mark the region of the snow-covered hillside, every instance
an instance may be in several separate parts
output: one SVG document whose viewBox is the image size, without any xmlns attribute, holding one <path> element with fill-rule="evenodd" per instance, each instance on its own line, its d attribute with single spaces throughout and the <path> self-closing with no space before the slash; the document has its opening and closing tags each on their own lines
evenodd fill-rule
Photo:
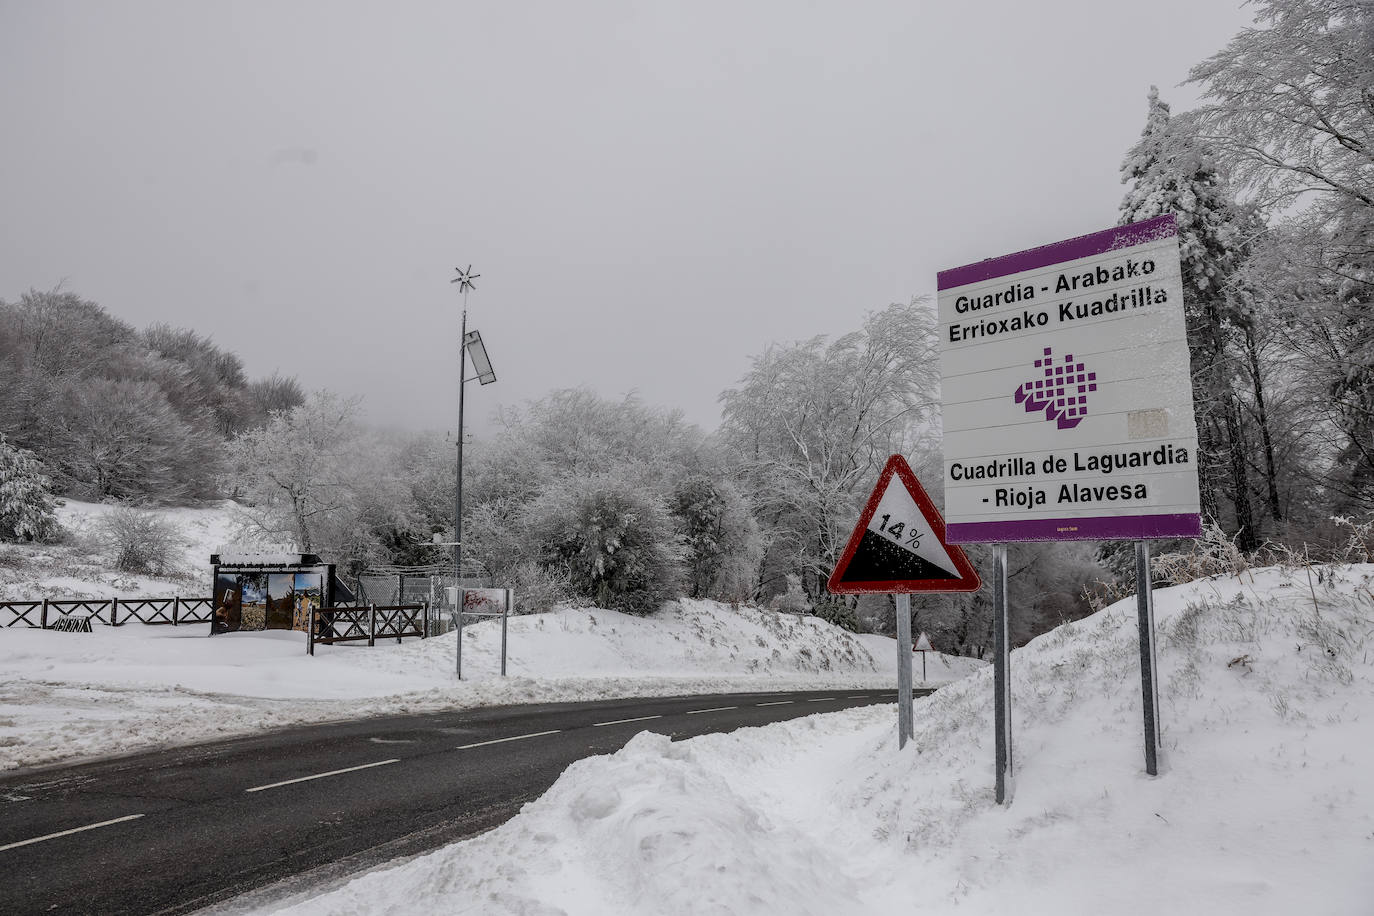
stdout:
<svg viewBox="0 0 1374 916">
<path fill-rule="evenodd" d="M 40 598 L 80 598 L 189 596 L 209 596 L 210 557 L 220 546 L 238 540 L 238 523 L 233 502 L 225 501 L 203 508 L 161 508 L 152 510 L 178 533 L 172 568 L 163 578 L 112 571 L 97 540 L 98 520 L 114 509 L 114 505 L 65 500 L 56 513 L 59 522 L 68 533 L 67 543 L 54 545 L 0 544 L 0 599 L 29 600 Z"/>
<path fill-rule="evenodd" d="M 999 808 L 992 798 L 992 684 L 987 670 L 917 701 L 915 740 L 898 752 L 891 707 L 869 707 L 677 742 L 643 732 L 618 754 L 579 761 L 543 796 L 503 828 L 363 878 L 288 908 L 298 914 L 454 913 L 509 914 L 866 914 L 886 912 L 1072 914 L 1369 914 L 1374 903 L 1374 565 L 1306 572 L 1272 569 L 1201 581 L 1157 592 L 1165 752 L 1160 777 L 1144 776 L 1134 599 L 1123 601 L 1090 618 L 1061 627 L 1012 654 L 1016 772 L 1013 804 Z"/>
<path fill-rule="evenodd" d="M 96 626 L 92 635 L 0 628 L 0 769 L 238 734 L 275 726 L 358 716 L 500 704 L 620 697 L 895 684 L 895 641 L 879 636 L 855 636 L 819 620 L 703 601 L 669 603 L 653 617 L 636 617 L 596 608 L 566 609 L 509 620 L 507 678 L 499 677 L 500 622 L 488 621 L 465 628 L 464 682 L 455 679 L 455 636 L 397 644 L 320 646 L 313 658 L 305 656 L 304 634 L 275 631 L 208 636 L 209 627 Z M 231 503 L 205 509 L 159 510 L 182 534 L 184 579 L 157 579 L 108 573 L 85 539 L 105 507 L 73 502 L 63 508 L 62 523 L 78 534 L 73 544 L 57 547 L 8 545 L 0 565 L 5 596 L 12 598 L 204 594 L 210 552 L 235 536 Z M 927 660 L 931 684 L 945 683 L 983 667 L 982 661 L 934 656 Z"/>
</svg>

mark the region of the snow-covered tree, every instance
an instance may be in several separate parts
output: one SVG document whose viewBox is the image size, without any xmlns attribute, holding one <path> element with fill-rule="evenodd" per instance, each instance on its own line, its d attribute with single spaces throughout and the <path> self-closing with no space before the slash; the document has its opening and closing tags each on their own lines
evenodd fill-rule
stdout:
<svg viewBox="0 0 1374 916">
<path fill-rule="evenodd" d="M 273 414 L 279 411 L 290 410 L 305 403 L 307 399 L 304 391 L 295 377 L 281 375 L 275 372 L 267 377 L 249 382 L 246 392 L 247 409 L 248 413 L 247 424 L 251 426 L 265 425 Z"/>
<path fill-rule="evenodd" d="M 0 302 L 0 429 L 14 445 L 42 454 L 58 492 L 94 499 L 112 498 L 171 503 L 211 498 L 225 438 L 235 430 L 267 419 L 259 407 L 259 392 L 246 383 L 240 359 L 193 331 L 157 325 L 141 333 L 108 314 L 100 305 L 59 289 L 45 292 L 30 290 L 16 303 Z M 289 398 L 292 380 L 277 380 L 272 396 Z"/>
<path fill-rule="evenodd" d="M 195 428 L 183 422 L 160 387 L 150 382 L 103 378 L 71 379 L 60 386 L 48 411 L 46 439 L 53 453 L 53 467 L 68 492 L 98 501 L 109 498 L 173 504 L 212 496 L 220 452 L 218 436 L 206 428 Z"/>
<path fill-rule="evenodd" d="M 1341 512 L 1374 510 L 1374 307 L 1374 6 L 1365 0 L 1258 0 L 1255 28 L 1242 30 L 1226 47 L 1193 69 L 1189 79 L 1203 86 L 1206 103 L 1195 114 L 1204 138 L 1232 164 L 1235 176 L 1277 224 L 1262 259 L 1255 259 L 1253 287 L 1263 290 L 1278 310 L 1279 328 L 1296 357 L 1291 364 L 1302 370 L 1296 387 L 1305 394 L 1305 411 L 1335 433 L 1315 483 L 1332 494 L 1332 507 Z"/>
<path fill-rule="evenodd" d="M 464 451 L 464 562 L 493 581 L 524 588 L 516 599 L 524 610 L 547 610 L 524 599 L 530 594 L 597 602 L 619 600 L 627 573 L 618 563 L 603 562 L 599 573 L 595 557 L 609 558 L 611 544 L 591 534 L 588 518 L 597 502 L 612 520 L 623 510 L 636 517 L 626 525 L 653 574 L 646 596 L 630 602 L 643 609 L 669 595 L 659 586 L 670 581 L 703 595 L 722 598 L 751 596 L 757 564 L 756 537 L 747 504 L 729 479 L 723 460 L 697 428 L 684 422 L 680 412 L 649 407 L 633 396 L 611 401 L 582 388 L 556 391 L 519 409 L 505 409 L 496 416 L 497 432 L 474 442 Z M 426 449 L 424 479 L 436 481 L 432 491 L 448 493 L 441 502 L 419 499 L 431 522 L 451 532 L 453 446 L 447 444 Z M 641 524 L 646 504 L 669 514 L 651 525 Z"/>
<path fill-rule="evenodd" d="M 358 403 L 322 390 L 300 407 L 275 414 L 265 427 L 244 432 L 230 443 L 231 478 L 236 492 L 248 504 L 247 515 L 259 534 L 292 540 L 302 551 L 312 552 L 318 549 L 319 533 L 329 516 L 351 506 L 357 491 L 357 451 L 354 446 L 359 433 L 354 419 Z"/>
<path fill-rule="evenodd" d="M 787 574 L 798 574 L 810 594 L 818 597 L 855 519 L 857 506 L 886 460 L 893 453 L 911 454 L 924 448 L 938 409 L 938 365 L 934 315 L 927 303 L 918 300 L 870 314 L 861 330 L 830 341 L 820 337 L 788 345 L 773 345 L 757 358 L 737 387 L 724 391 L 721 438 L 740 467 L 767 539 L 763 594 L 779 592 Z"/>
<path fill-rule="evenodd" d="M 537 535 L 544 553 L 545 565 L 566 570 L 572 591 L 603 607 L 637 615 L 656 611 L 663 602 L 681 595 L 685 550 L 666 503 L 657 493 L 632 479 L 616 474 L 598 474 L 590 477 L 571 477 L 548 489 L 525 511 L 524 524 Z"/>
<path fill-rule="evenodd" d="M 54 512 L 55 503 L 52 497 L 50 479 L 43 472 L 42 465 L 32 453 L 12 446 L 0 434 L 0 540 L 13 541 L 41 541 L 52 537 L 57 531 L 58 527 Z"/>
<path fill-rule="evenodd" d="M 1246 443 L 1243 434 L 1239 391 L 1241 366 L 1234 340 L 1250 321 L 1246 298 L 1238 294 L 1231 282 L 1262 226 L 1253 213 L 1235 203 L 1216 158 L 1186 122 L 1171 121 L 1169 107 L 1151 87 L 1146 125 L 1139 140 L 1128 153 L 1121 168 L 1122 180 L 1131 184 L 1120 208 L 1120 224 L 1129 224 L 1172 212 L 1177 221 L 1193 381 L 1195 411 L 1199 425 L 1200 470 L 1204 513 L 1219 518 L 1218 492 L 1224 492 L 1232 507 L 1242 549 L 1252 551 L 1260 545 L 1251 500 Z"/>
<path fill-rule="evenodd" d="M 796 574 L 785 574 L 785 590 L 774 596 L 769 603 L 770 608 L 787 613 L 802 614 L 811 612 L 812 603 L 802 586 L 801 577 Z"/>
<path fill-rule="evenodd" d="M 1320 193 L 1365 208 L 1374 208 L 1374 6 L 1366 0 L 1257 0 L 1256 28 L 1243 29 L 1225 48 L 1192 69 L 1189 81 L 1202 84 L 1207 103 L 1196 111 L 1207 142 L 1236 164 L 1238 179 L 1257 193 L 1263 206 L 1283 208 Z"/>
<path fill-rule="evenodd" d="M 694 475 L 679 481 L 672 494 L 671 509 L 685 544 L 688 593 L 691 597 L 707 597 L 725 600 L 748 600 L 754 596 L 759 564 L 762 558 L 762 544 L 759 529 L 747 501 L 734 483 L 719 475 Z"/>
</svg>

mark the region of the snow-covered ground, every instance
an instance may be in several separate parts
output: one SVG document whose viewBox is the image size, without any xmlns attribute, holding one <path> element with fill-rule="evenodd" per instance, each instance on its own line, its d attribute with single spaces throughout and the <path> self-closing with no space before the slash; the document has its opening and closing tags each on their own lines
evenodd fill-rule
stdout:
<svg viewBox="0 0 1374 916">
<path fill-rule="evenodd" d="M 281 631 L 208 635 L 209 627 L 96 626 L 92 635 L 16 628 L 0 632 L 0 769 L 214 738 L 303 722 L 500 704 L 743 691 L 770 691 L 840 686 L 877 687 L 895 684 L 895 641 L 878 637 L 858 638 L 821 621 L 701 601 L 681 601 L 646 619 L 600 609 L 567 609 L 509 620 L 507 678 L 499 677 L 500 622 L 487 621 L 465 628 L 463 682 L 455 678 L 456 647 L 454 634 L 425 640 L 317 647 L 315 657 L 305 656 L 304 634 Z M 930 683 L 944 683 L 984 665 L 968 658 L 930 659 Z"/>
<path fill-rule="evenodd" d="M 189 742 L 305 722 L 498 704 L 701 693 L 895 685 L 896 642 L 881 636 L 855 636 L 818 620 L 703 601 L 681 601 L 644 619 L 602 609 L 567 609 L 509 620 L 507 678 L 499 677 L 500 622 L 488 621 L 465 628 L 463 683 L 455 678 L 455 635 L 398 644 L 319 646 L 314 657 L 305 656 L 304 634 L 280 631 L 208 635 L 209 627 L 96 626 L 91 634 L 0 628 L 0 770 Z M 110 575 L 78 545 L 59 548 L 10 547 L 5 588 L 11 598 L 205 594 L 207 583 Z M 223 506 L 165 513 L 185 535 L 184 573 L 208 579 L 208 554 L 232 536 L 233 525 Z M 928 660 L 930 684 L 946 683 L 980 668 L 982 661 L 932 655 Z M 86 530 L 105 507 L 77 503 L 64 507 L 63 524 Z"/>
<path fill-rule="evenodd" d="M 1144 775 L 1134 599 L 1047 634 L 1012 654 L 1015 796 L 1006 808 L 992 800 L 992 672 L 983 670 L 916 702 L 915 741 L 898 751 L 891 706 L 870 707 L 676 742 L 645 731 L 619 753 L 580 761 L 511 822 L 482 836 L 361 877 L 319 896 L 294 899 L 284 911 L 297 914 L 473 913 L 554 916 L 637 914 L 866 914 L 891 912 L 1073 914 L 1370 914 L 1374 906 L 1374 565 L 1306 573 L 1269 569 L 1157 591 L 1164 752 L 1161 776 Z"/>
<path fill-rule="evenodd" d="M 225 501 L 203 508 L 162 508 L 154 510 L 161 519 L 175 527 L 178 537 L 172 567 L 163 578 L 112 571 L 99 546 L 97 532 L 100 519 L 116 507 L 67 499 L 55 512 L 61 525 L 69 534 L 68 543 L 53 545 L 0 544 L 0 600 L 29 600 L 37 598 L 105 598 L 115 596 L 209 596 L 210 555 L 224 544 L 236 541 L 238 526 L 233 503 Z"/>
</svg>

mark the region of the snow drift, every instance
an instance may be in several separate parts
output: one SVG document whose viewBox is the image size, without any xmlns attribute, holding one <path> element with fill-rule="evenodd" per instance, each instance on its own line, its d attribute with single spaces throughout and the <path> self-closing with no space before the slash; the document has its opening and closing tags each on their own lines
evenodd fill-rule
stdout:
<svg viewBox="0 0 1374 916">
<path fill-rule="evenodd" d="M 313 899 L 295 899 L 285 912 L 308 914 L 447 912 L 494 914 L 853 914 L 885 912 L 1112 914 L 1368 914 L 1374 897 L 1374 630 L 1374 566 L 1314 571 L 1271 569 L 1162 590 L 1156 596 L 1165 747 L 1160 777 L 1144 776 L 1134 599 L 1047 634 L 1012 655 L 1016 772 L 1013 804 L 999 808 L 992 798 L 992 688 L 986 669 L 917 702 L 916 740 L 898 752 L 892 707 L 870 707 L 676 742 L 644 732 L 617 754 L 581 761 L 511 822 L 483 836 L 362 877 Z"/>
</svg>

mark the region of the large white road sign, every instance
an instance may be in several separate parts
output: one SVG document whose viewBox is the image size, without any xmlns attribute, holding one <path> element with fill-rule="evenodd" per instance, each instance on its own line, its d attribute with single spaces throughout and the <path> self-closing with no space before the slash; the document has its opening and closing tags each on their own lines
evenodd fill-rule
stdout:
<svg viewBox="0 0 1374 916">
<path fill-rule="evenodd" d="M 1048 540 L 1161 538 L 1200 535 L 1197 447 L 1176 227 L 1172 214 L 941 272 L 938 283 L 943 399 L 947 540 L 952 543 Z"/>
</svg>

